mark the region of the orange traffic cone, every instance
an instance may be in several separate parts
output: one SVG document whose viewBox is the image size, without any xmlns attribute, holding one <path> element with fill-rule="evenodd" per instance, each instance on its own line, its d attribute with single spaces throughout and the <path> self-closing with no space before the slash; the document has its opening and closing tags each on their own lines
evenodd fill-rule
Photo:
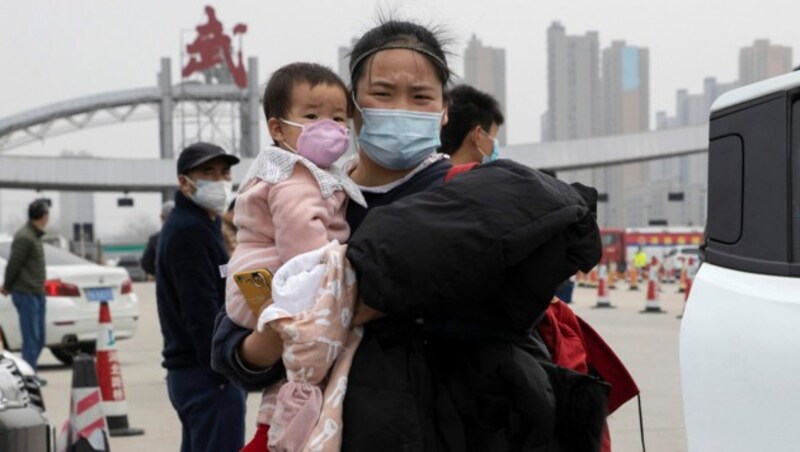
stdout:
<svg viewBox="0 0 800 452">
<path fill-rule="evenodd" d="M 69 419 L 65 423 L 56 443 L 57 451 L 62 452 L 86 452 L 109 451 L 108 432 L 102 408 L 101 392 L 98 386 L 94 360 L 91 356 L 82 353 L 73 359 L 72 370 L 72 388 Z"/>
<path fill-rule="evenodd" d="M 606 266 L 601 265 L 599 269 L 598 290 L 597 300 L 594 308 L 612 308 L 615 307 L 611 304 L 607 287 L 608 281 L 608 274 Z"/>
<path fill-rule="evenodd" d="M 679 278 L 679 288 L 678 293 L 685 293 L 687 286 L 687 273 L 688 275 L 687 267 L 687 263 L 688 262 L 684 261 L 681 267 Z"/>
<path fill-rule="evenodd" d="M 687 276 L 685 283 L 684 300 L 684 304 L 680 315 L 677 316 L 678 320 L 682 318 L 685 311 L 686 304 L 688 300 L 690 294 L 692 283 L 692 282 L 691 278 Z"/>
<path fill-rule="evenodd" d="M 111 436 L 131 436 L 144 434 L 144 430 L 130 427 L 128 422 L 127 407 L 123 385 L 121 369 L 115 348 L 115 340 L 108 303 L 104 301 L 100 303 L 99 328 L 96 347 L 97 369 L 97 374 L 102 395 L 103 409 Z"/>
<path fill-rule="evenodd" d="M 638 285 L 639 277 L 639 270 L 632 264 L 628 272 L 628 276 L 629 290 L 634 291 L 638 291 L 639 289 Z"/>
<path fill-rule="evenodd" d="M 647 283 L 647 293 L 645 309 L 639 313 L 662 313 L 666 312 L 661 309 L 658 291 L 658 269 L 654 266 L 651 267 Z"/>
<path fill-rule="evenodd" d="M 608 289 L 616 289 L 616 281 L 618 277 L 617 272 L 617 267 L 615 262 L 611 262 L 608 266 L 609 267 L 608 276 Z"/>
</svg>

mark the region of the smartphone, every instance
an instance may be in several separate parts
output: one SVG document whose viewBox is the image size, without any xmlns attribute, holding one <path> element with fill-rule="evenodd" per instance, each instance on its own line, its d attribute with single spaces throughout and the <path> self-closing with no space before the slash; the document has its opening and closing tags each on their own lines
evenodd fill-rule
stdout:
<svg viewBox="0 0 800 452">
<path fill-rule="evenodd" d="M 254 270 L 246 270 L 238 272 L 233 275 L 234 280 L 242 293 L 249 307 L 257 319 L 263 307 L 271 303 L 271 290 L 272 276 L 271 272 L 266 269 L 256 269 Z"/>
</svg>

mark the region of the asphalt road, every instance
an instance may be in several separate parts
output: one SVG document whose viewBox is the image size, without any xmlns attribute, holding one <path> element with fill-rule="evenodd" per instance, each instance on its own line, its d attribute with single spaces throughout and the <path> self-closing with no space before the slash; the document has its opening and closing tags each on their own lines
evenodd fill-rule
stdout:
<svg viewBox="0 0 800 452">
<path fill-rule="evenodd" d="M 667 314 L 641 314 L 645 304 L 644 291 L 632 292 L 623 289 L 611 290 L 610 298 L 616 309 L 593 309 L 596 299 L 596 289 L 576 288 L 573 309 L 599 332 L 615 350 L 634 376 L 641 390 L 646 445 L 648 451 L 686 451 L 678 363 L 678 334 L 680 322 L 676 317 L 681 312 L 683 295 L 678 294 L 676 285 L 665 285 L 661 294 L 662 305 Z M 153 283 L 138 283 L 133 287 L 140 300 L 140 320 L 138 332 L 132 339 L 117 342 L 117 349 L 121 364 L 131 426 L 145 429 L 144 436 L 111 438 L 112 452 L 143 451 L 179 451 L 181 433 L 179 421 L 168 400 L 165 379 L 165 371 L 160 367 L 162 342 L 157 316 Z M 43 390 L 50 421 L 59 428 L 69 414 L 71 371 L 45 350 L 40 361 L 40 373 L 50 382 Z M 638 409 L 635 398 L 609 417 L 613 451 L 641 451 Z M 247 439 L 253 434 L 256 414 L 260 398 L 255 392 L 248 397 Z"/>
</svg>

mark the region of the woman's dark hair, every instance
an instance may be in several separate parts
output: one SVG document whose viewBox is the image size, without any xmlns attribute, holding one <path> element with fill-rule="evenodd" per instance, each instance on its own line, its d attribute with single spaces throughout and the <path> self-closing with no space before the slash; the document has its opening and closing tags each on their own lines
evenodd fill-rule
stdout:
<svg viewBox="0 0 800 452">
<path fill-rule="evenodd" d="M 367 64 L 378 51 L 393 48 L 405 48 L 417 51 L 424 56 L 432 63 L 437 77 L 445 88 L 450 78 L 450 73 L 447 63 L 446 57 L 439 31 L 406 21 L 388 20 L 370 30 L 361 37 L 354 46 L 350 54 L 350 60 L 351 86 L 354 93 L 359 79 L 362 75 Z"/>
<path fill-rule="evenodd" d="M 284 117 L 288 112 L 290 108 L 291 97 L 294 86 L 300 83 L 308 83 L 312 88 L 321 84 L 326 84 L 341 87 L 349 103 L 348 91 L 344 83 L 330 68 L 314 63 L 299 62 L 286 65 L 280 68 L 272 74 L 265 89 L 263 103 L 263 109 L 266 121 L 273 117 Z"/>
<path fill-rule="evenodd" d="M 458 85 L 450 90 L 448 95 L 449 99 L 448 122 L 443 128 L 441 134 L 441 143 L 440 152 L 452 155 L 461 145 L 469 132 L 477 125 L 488 133 L 493 123 L 499 126 L 504 123 L 504 118 L 498 102 L 490 95 L 467 85 Z"/>
</svg>

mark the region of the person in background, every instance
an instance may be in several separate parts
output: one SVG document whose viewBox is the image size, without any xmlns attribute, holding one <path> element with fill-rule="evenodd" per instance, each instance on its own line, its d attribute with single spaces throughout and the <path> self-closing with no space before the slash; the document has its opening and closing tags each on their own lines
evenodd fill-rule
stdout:
<svg viewBox="0 0 800 452">
<path fill-rule="evenodd" d="M 633 261 L 634 266 L 638 273 L 638 277 L 641 279 L 643 276 L 647 266 L 648 262 L 647 256 L 641 246 L 639 246 L 636 253 L 634 254 Z"/>
<path fill-rule="evenodd" d="M 160 232 L 156 232 L 149 237 L 145 250 L 141 258 L 140 263 L 142 268 L 148 276 L 149 279 L 155 279 L 155 275 L 156 271 L 155 267 L 156 257 L 156 249 Z M 163 202 L 160 215 L 162 225 L 174 207 L 174 201 L 169 201 Z"/>
<path fill-rule="evenodd" d="M 22 356 L 36 372 L 39 356 L 45 344 L 45 326 L 46 310 L 44 285 L 46 276 L 45 258 L 42 238 L 49 220 L 49 202 L 43 199 L 32 201 L 28 208 L 28 222 L 16 232 L 11 245 L 11 251 L 5 271 L 3 284 L 0 288 L 2 295 L 11 295 L 12 301 L 18 313 L 22 338 Z M 38 377 L 40 385 L 45 385 L 46 381 Z"/>
<path fill-rule="evenodd" d="M 504 124 L 504 117 L 500 109 L 499 103 L 491 96 L 468 85 L 459 85 L 449 90 L 449 122 L 442 128 L 440 152 L 448 154 L 453 165 L 459 165 L 471 163 L 484 163 L 496 160 L 499 154 L 499 143 L 496 137 L 499 129 Z"/>
<path fill-rule="evenodd" d="M 221 229 L 221 215 L 229 205 L 232 188 L 230 168 L 240 160 L 213 144 L 200 142 L 191 145 L 182 151 L 177 162 L 179 189 L 175 195 L 175 207 L 165 221 L 159 237 L 156 256 L 156 295 L 161 331 L 164 338 L 162 366 L 167 369 L 167 389 L 170 400 L 182 424 L 182 451 L 238 451 L 244 444 L 245 392 L 235 386 L 224 376 L 210 368 L 210 353 L 214 319 L 225 303 L 225 270 L 229 256 L 223 244 Z"/>
</svg>

